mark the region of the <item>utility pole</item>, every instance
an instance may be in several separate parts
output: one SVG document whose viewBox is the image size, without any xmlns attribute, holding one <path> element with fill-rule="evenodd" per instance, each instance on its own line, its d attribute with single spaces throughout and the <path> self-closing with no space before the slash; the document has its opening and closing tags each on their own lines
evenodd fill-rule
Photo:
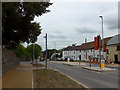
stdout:
<svg viewBox="0 0 120 90">
<path fill-rule="evenodd" d="M 54 41 L 54 46 L 55 44 L 54 48 L 55 58 L 55 62 L 56 60 L 56 43 Z"/>
<path fill-rule="evenodd" d="M 35 53 L 34 48 L 34 44 L 32 44 L 33 46 L 33 57 L 32 61 L 34 61 L 34 51 Z"/>
<path fill-rule="evenodd" d="M 87 39 L 85 37 L 85 45 L 87 43 Z M 87 59 L 87 48 L 86 50 L 86 61 Z"/>
<path fill-rule="evenodd" d="M 45 58 L 46 62 L 45 60 L 46 68 L 47 70 L 47 32 L 45 38 L 44 36 L 46 43 L 46 53 Z"/>
</svg>

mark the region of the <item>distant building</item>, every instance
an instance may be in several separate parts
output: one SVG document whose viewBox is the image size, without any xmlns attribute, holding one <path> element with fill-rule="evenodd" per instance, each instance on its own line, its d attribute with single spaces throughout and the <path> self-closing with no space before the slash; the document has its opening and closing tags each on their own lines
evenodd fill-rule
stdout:
<svg viewBox="0 0 120 90">
<path fill-rule="evenodd" d="M 62 54 L 63 58 L 63 59 L 68 58 L 70 58 L 74 60 L 89 60 L 91 58 L 99 58 L 99 50 L 94 50 L 94 42 L 87 42 L 89 43 L 84 43 L 78 46 L 69 46 L 63 50 Z M 104 46 L 106 49 L 106 44 L 108 41 L 109 40 L 113 37 L 107 37 L 109 38 L 105 38 L 104 41 Z M 101 51 L 101 55 L 103 56 L 103 51 L 102 53 Z M 104 57 L 105 58 L 107 57 L 105 56 L 107 55 L 104 55 Z M 104 54 L 107 54 L 106 53 L 105 51 L 105 53 Z"/>
<path fill-rule="evenodd" d="M 63 59 L 68 58 L 75 60 L 79 60 L 79 53 L 80 55 L 79 48 L 76 46 L 69 46 L 63 50 L 62 53 Z"/>
<path fill-rule="evenodd" d="M 116 63 L 120 63 L 120 34 L 114 36 L 108 41 L 107 46 L 107 56 L 108 60 L 110 60 L 112 62 Z"/>
</svg>

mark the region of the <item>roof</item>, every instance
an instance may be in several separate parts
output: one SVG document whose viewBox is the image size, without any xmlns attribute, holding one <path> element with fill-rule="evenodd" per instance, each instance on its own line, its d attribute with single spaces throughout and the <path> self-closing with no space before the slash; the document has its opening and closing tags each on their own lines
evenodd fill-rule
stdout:
<svg viewBox="0 0 120 90">
<path fill-rule="evenodd" d="M 71 50 L 80 50 L 93 49 L 94 47 L 94 41 L 86 43 L 84 43 L 78 46 L 68 46 L 68 47 L 64 49 L 64 51 Z M 104 38 L 104 43 L 106 44 L 108 41 L 109 40 L 113 37 L 106 37 L 108 38 Z M 102 46 L 102 43 L 101 44 Z"/>
<path fill-rule="evenodd" d="M 90 42 L 88 43 L 84 43 L 78 48 L 81 50 L 91 49 L 94 48 L 94 42 Z"/>
<path fill-rule="evenodd" d="M 79 46 L 68 46 L 68 47 L 64 49 L 64 51 L 67 50 L 78 50 L 79 48 Z"/>
<path fill-rule="evenodd" d="M 116 45 L 120 44 L 120 40 L 119 37 L 120 39 L 120 34 L 114 36 L 108 41 L 107 45 Z"/>
</svg>

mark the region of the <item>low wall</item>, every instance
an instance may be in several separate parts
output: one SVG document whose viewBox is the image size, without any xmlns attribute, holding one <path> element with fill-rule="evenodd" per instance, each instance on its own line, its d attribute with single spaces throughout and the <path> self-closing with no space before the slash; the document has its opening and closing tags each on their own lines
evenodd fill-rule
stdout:
<svg viewBox="0 0 120 90">
<path fill-rule="evenodd" d="M 20 64 L 20 60 L 13 51 L 5 49 L 2 49 L 2 74 L 4 74 L 4 73 L 9 71 L 15 68 Z"/>
</svg>

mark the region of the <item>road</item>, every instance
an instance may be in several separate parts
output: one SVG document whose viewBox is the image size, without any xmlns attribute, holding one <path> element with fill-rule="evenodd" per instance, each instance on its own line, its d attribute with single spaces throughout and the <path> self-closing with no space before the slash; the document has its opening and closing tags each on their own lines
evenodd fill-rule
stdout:
<svg viewBox="0 0 120 90">
<path fill-rule="evenodd" d="M 119 80 L 118 75 L 118 71 L 114 71 L 110 72 L 111 71 L 107 72 L 98 72 L 84 69 L 73 66 L 63 65 L 65 64 L 54 62 L 50 62 L 49 60 L 48 65 L 48 67 L 55 69 L 65 74 L 66 75 L 67 75 L 74 79 L 83 84 L 89 88 L 118 88 L 118 78 Z"/>
</svg>

